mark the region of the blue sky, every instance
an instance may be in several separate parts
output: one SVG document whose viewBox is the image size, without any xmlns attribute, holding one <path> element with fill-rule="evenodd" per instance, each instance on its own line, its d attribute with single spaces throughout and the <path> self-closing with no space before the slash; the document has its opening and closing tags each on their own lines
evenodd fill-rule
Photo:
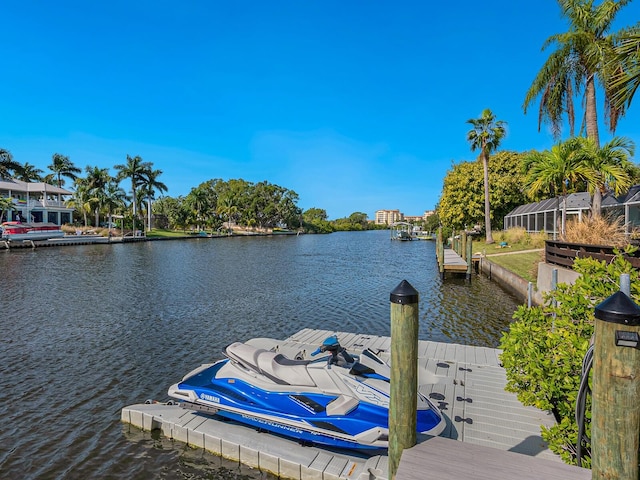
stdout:
<svg viewBox="0 0 640 480">
<path fill-rule="evenodd" d="M 550 52 L 540 52 L 545 38 L 568 29 L 555 0 L 497 0 L 448 2 L 361 0 L 149 1 L 23 0 L 0 5 L 2 24 L 0 94 L 0 147 L 10 150 L 17 162 L 28 162 L 46 171 L 54 152 L 65 154 L 78 166 L 112 167 L 126 161 L 126 155 L 139 155 L 164 172 L 160 179 L 169 187 L 168 196 L 186 195 L 192 187 L 212 178 L 241 178 L 252 182 L 267 181 L 298 192 L 300 208 L 323 207 L 331 220 L 361 211 L 372 217 L 377 209 L 400 209 L 405 215 L 420 215 L 437 204 L 445 174 L 453 162 L 476 159 L 466 140 L 467 122 L 489 107 L 509 128 L 502 148 L 517 151 L 549 148 L 554 142 L 546 125 L 538 133 L 537 104 L 524 116 L 522 104 L 526 91 Z M 640 144 L 640 103 L 620 121 L 616 134 L 626 136 Z M 618 17 L 618 26 L 631 25 L 640 18 L 640 4 L 628 5 Z M 601 123 L 601 140 L 611 138 Z"/>
</svg>

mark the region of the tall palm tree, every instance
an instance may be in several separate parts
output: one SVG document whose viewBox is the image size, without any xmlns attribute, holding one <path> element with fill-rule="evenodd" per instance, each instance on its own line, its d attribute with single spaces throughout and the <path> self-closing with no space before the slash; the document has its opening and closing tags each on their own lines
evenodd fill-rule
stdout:
<svg viewBox="0 0 640 480">
<path fill-rule="evenodd" d="M 135 233 L 135 222 L 138 211 L 138 188 L 144 184 L 145 176 L 146 172 L 151 169 L 151 162 L 144 162 L 140 156 L 131 157 L 130 155 L 127 155 L 126 163 L 117 165 L 114 167 L 118 172 L 116 178 L 118 182 L 124 179 L 130 179 L 131 184 L 133 223 L 133 230 Z"/>
<path fill-rule="evenodd" d="M 57 181 L 57 185 L 60 189 L 64 183 L 61 177 L 64 176 L 72 180 L 77 178 L 77 174 L 81 173 L 81 169 L 75 166 L 69 157 L 55 152 L 52 156 L 52 164 L 47 167 L 56 174 Z"/>
<path fill-rule="evenodd" d="M 466 122 L 471 124 L 473 128 L 467 134 L 467 139 L 471 146 L 472 151 L 480 150 L 479 159 L 482 161 L 484 170 L 484 192 L 485 214 L 486 243 L 490 244 L 494 242 L 492 235 L 490 213 L 490 199 L 489 176 L 488 166 L 490 154 L 495 151 L 506 134 L 506 123 L 496 119 L 490 109 L 485 109 L 479 118 L 475 119 L 470 119 Z"/>
<path fill-rule="evenodd" d="M 593 139 L 584 138 L 580 139 L 580 159 L 582 164 L 591 171 L 588 180 L 589 191 L 593 193 L 592 212 L 593 217 L 600 216 L 601 210 L 602 196 L 608 189 L 612 189 L 617 196 L 631 186 L 631 178 L 628 173 L 629 158 L 634 155 L 635 145 L 631 140 L 623 137 L 615 137 L 600 148 Z"/>
<path fill-rule="evenodd" d="M 16 178 L 22 181 L 29 182 L 39 182 L 43 180 L 41 175 L 44 173 L 42 170 L 27 162 L 25 164 L 20 166 L 19 171 L 16 172 Z"/>
<path fill-rule="evenodd" d="M 10 178 L 13 172 L 19 171 L 21 166 L 18 162 L 14 161 L 12 154 L 8 150 L 0 148 L 0 178 Z"/>
<path fill-rule="evenodd" d="M 535 151 L 527 155 L 524 162 L 526 177 L 525 184 L 528 194 L 532 197 L 541 192 L 550 194 L 554 196 L 561 195 L 563 199 L 561 227 L 561 235 L 565 235 L 566 215 L 566 199 L 569 189 L 574 189 L 578 184 L 594 182 L 593 171 L 583 161 L 581 151 L 582 143 L 581 139 L 575 137 L 555 145 L 549 150 L 541 152 Z"/>
<path fill-rule="evenodd" d="M 569 32 L 552 35 L 543 43 L 543 49 L 555 44 L 557 48 L 549 57 L 537 75 L 526 95 L 523 107 L 525 113 L 535 98 L 540 97 L 539 118 L 539 129 L 542 121 L 548 121 L 557 140 L 560 136 L 563 117 L 566 113 L 570 129 L 570 136 L 574 136 L 575 113 L 573 97 L 584 89 L 583 97 L 585 133 L 599 145 L 599 136 L 596 103 L 596 82 L 603 87 L 607 85 L 610 69 L 609 65 L 614 56 L 615 34 L 609 35 L 608 33 L 619 11 L 632 0 L 606 0 L 595 6 L 593 0 L 558 0 L 563 16 L 569 20 Z M 612 133 L 616 129 L 618 118 L 624 115 L 624 106 L 609 103 L 608 93 L 605 88 L 605 116 L 609 121 L 609 126 Z"/>
<path fill-rule="evenodd" d="M 95 217 L 95 226 L 99 226 L 99 217 L 103 202 L 104 196 L 104 191 L 106 186 L 112 179 L 107 168 L 103 168 L 87 166 L 85 169 L 87 174 L 85 180 L 85 184 L 90 198 L 89 201 L 92 204 Z"/>
<path fill-rule="evenodd" d="M 155 200 L 155 196 L 156 190 L 159 194 L 168 190 L 166 185 L 158 180 L 158 177 L 162 174 L 161 170 L 149 168 L 144 174 L 144 179 L 141 186 L 140 195 L 141 198 L 146 199 L 147 203 L 147 209 L 148 223 L 147 228 L 151 230 L 152 205 L 152 201 Z"/>
</svg>

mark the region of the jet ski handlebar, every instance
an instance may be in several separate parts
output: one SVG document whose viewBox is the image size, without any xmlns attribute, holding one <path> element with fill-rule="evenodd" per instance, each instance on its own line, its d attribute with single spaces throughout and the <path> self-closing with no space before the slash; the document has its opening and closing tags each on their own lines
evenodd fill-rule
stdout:
<svg viewBox="0 0 640 480">
<path fill-rule="evenodd" d="M 328 352 L 332 354 L 328 361 L 330 365 L 333 364 L 351 364 L 355 362 L 355 359 L 349 354 L 345 348 L 340 345 L 336 336 L 332 336 L 325 339 L 322 345 L 311 354 L 311 356 L 315 356 L 321 353 Z"/>
</svg>

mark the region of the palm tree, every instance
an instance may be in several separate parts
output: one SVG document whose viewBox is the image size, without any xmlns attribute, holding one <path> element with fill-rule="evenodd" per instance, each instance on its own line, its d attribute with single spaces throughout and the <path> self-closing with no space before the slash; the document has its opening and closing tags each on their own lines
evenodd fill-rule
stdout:
<svg viewBox="0 0 640 480">
<path fill-rule="evenodd" d="M 104 196 L 104 191 L 106 186 L 112 179 L 107 168 L 103 168 L 87 166 L 85 169 L 87 174 L 85 179 L 85 183 L 89 196 L 89 203 L 92 204 L 95 217 L 95 227 L 99 226 L 99 217 L 103 202 Z"/>
<path fill-rule="evenodd" d="M 111 178 L 105 186 L 103 192 L 102 201 L 102 205 L 107 211 L 107 218 L 109 231 L 109 235 L 111 233 L 112 217 L 113 212 L 125 208 L 125 201 L 127 198 L 125 190 L 120 188 L 117 182 L 114 178 Z"/>
<path fill-rule="evenodd" d="M 203 185 L 199 185 L 198 187 L 192 188 L 188 195 L 185 198 L 184 203 L 191 213 L 190 217 L 195 216 L 195 222 L 198 229 L 202 228 L 202 225 L 206 223 L 210 223 L 207 214 L 212 208 L 211 202 L 212 198 L 211 192 Z"/>
<path fill-rule="evenodd" d="M 609 67 L 612 71 L 609 88 L 611 103 L 617 108 L 629 107 L 634 95 L 640 84 L 640 33 L 637 27 L 621 33 L 621 38 L 615 49 L 616 56 L 610 63 Z"/>
<path fill-rule="evenodd" d="M 140 197 L 147 200 L 148 227 L 149 231 L 151 228 L 152 206 L 152 201 L 155 200 L 155 192 L 157 191 L 160 193 L 165 192 L 168 190 L 165 184 L 156 179 L 162 174 L 162 170 L 154 170 L 150 167 L 144 174 L 143 182 L 141 185 L 141 190 Z"/>
<path fill-rule="evenodd" d="M 490 109 L 485 109 L 479 119 L 470 119 L 466 122 L 470 124 L 474 127 L 467 133 L 467 139 L 471 145 L 472 151 L 480 150 L 479 159 L 482 161 L 484 170 L 484 192 L 485 214 L 486 244 L 490 244 L 494 242 L 492 235 L 490 213 L 490 194 L 488 165 L 490 153 L 495 151 L 506 134 L 506 123 L 496 119 Z"/>
<path fill-rule="evenodd" d="M 14 207 L 12 198 L 0 197 L 0 224 L 3 220 L 5 211 L 7 211 L 14 210 Z"/>
<path fill-rule="evenodd" d="M 553 44 L 557 45 L 557 50 L 552 53 L 538 73 L 526 95 L 523 107 L 525 113 L 536 97 L 540 96 L 539 125 L 545 120 L 549 122 L 556 140 L 560 137 L 562 118 L 566 113 L 570 129 L 570 136 L 574 135 L 575 114 L 574 103 L 574 95 L 579 94 L 584 87 L 584 120 L 587 136 L 595 141 L 599 147 L 599 137 L 596 106 L 596 80 L 602 87 L 607 85 L 611 62 L 614 57 L 614 48 L 616 36 L 607 34 L 619 11 L 632 0 L 607 0 L 594 7 L 594 0 L 558 0 L 562 13 L 569 21 L 569 32 L 552 35 L 543 43 L 543 50 Z M 605 89 L 605 118 L 609 118 L 609 126 L 612 133 L 616 129 L 618 118 L 624 115 L 624 106 L 611 104 Z"/>
<path fill-rule="evenodd" d="M 601 212 L 602 195 L 611 187 L 617 196 L 631 186 L 631 179 L 628 173 L 629 158 L 634 155 L 635 146 L 631 140 L 623 137 L 615 137 L 600 148 L 593 139 L 580 138 L 580 159 L 582 164 L 591 171 L 588 180 L 589 191 L 593 192 L 592 213 L 594 217 L 600 216 Z"/>
<path fill-rule="evenodd" d="M 16 173 L 16 178 L 22 181 L 27 182 L 32 182 L 36 181 L 38 182 L 42 181 L 42 177 L 43 171 L 30 164 L 27 162 L 23 165 L 21 165 L 19 169 Z"/>
<path fill-rule="evenodd" d="M 233 199 L 230 197 L 224 197 L 218 201 L 217 212 L 218 214 L 227 217 L 228 231 L 231 235 L 231 222 L 234 217 L 238 211 L 238 207 L 234 203 Z"/>
<path fill-rule="evenodd" d="M 549 193 L 554 196 L 561 194 L 563 199 L 563 204 L 561 226 L 561 233 L 564 237 L 566 221 L 566 198 L 570 188 L 572 189 L 582 182 L 590 183 L 594 181 L 593 172 L 583 161 L 583 157 L 581 153 L 582 140 L 575 137 L 562 143 L 557 144 L 550 149 L 542 152 L 534 151 L 526 156 L 524 166 L 526 173 L 525 183 L 528 194 L 532 197 L 539 193 Z"/>
<path fill-rule="evenodd" d="M 75 186 L 75 191 L 72 198 L 67 202 L 68 206 L 82 212 L 85 228 L 88 224 L 87 214 L 91 212 L 91 206 L 90 201 L 91 197 L 90 192 L 85 179 L 77 177 L 74 182 Z"/>
<path fill-rule="evenodd" d="M 67 156 L 55 152 L 52 156 L 52 164 L 47 167 L 56 174 L 57 181 L 57 185 L 60 189 L 64 183 L 61 177 L 64 176 L 73 180 L 77 179 L 77 174 L 81 173 L 81 169 L 75 166 Z"/>
<path fill-rule="evenodd" d="M 137 214 L 138 200 L 137 192 L 139 187 L 144 184 L 145 176 L 146 172 L 151 169 L 151 163 L 142 161 L 144 160 L 139 156 L 132 157 L 127 154 L 127 159 L 126 164 L 119 164 L 114 167 L 118 172 L 116 179 L 118 181 L 128 178 L 131 182 L 132 203 L 133 215 L 133 230 L 135 235 L 135 222 Z"/>
<path fill-rule="evenodd" d="M 54 173 L 50 173 L 48 174 L 47 174 L 42 177 L 42 181 L 45 183 L 53 185 L 56 180 L 56 174 Z"/>
<path fill-rule="evenodd" d="M 12 154 L 7 150 L 0 148 L 0 178 L 10 178 L 13 172 L 19 171 L 21 165 L 13 160 Z"/>
</svg>

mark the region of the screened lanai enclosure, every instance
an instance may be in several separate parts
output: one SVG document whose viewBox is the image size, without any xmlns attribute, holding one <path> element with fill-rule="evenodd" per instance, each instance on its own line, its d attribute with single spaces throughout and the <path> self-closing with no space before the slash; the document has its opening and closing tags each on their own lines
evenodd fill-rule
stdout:
<svg viewBox="0 0 640 480">
<path fill-rule="evenodd" d="M 534 203 L 518 206 L 504 217 L 504 229 L 522 227 L 528 232 L 544 232 L 556 238 L 561 230 L 562 212 L 565 207 L 563 197 L 557 197 Z M 602 214 L 610 218 L 623 218 L 627 234 L 640 227 L 640 185 L 632 186 L 627 194 L 617 197 L 610 194 L 605 195 L 602 202 Z M 569 221 L 576 218 L 580 220 L 591 211 L 591 198 L 588 192 L 572 193 L 566 197 L 566 220 Z"/>
</svg>

